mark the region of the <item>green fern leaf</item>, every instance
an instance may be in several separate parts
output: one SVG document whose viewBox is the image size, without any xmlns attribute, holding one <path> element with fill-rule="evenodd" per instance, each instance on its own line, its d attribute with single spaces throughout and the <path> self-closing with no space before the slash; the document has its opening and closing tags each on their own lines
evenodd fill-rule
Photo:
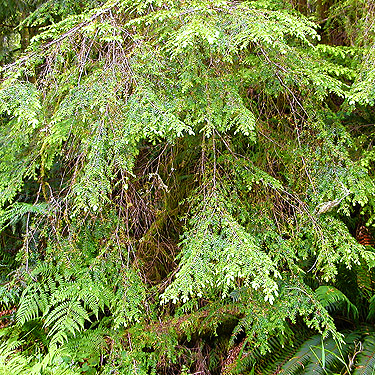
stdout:
<svg viewBox="0 0 375 375">
<path fill-rule="evenodd" d="M 30 320 L 36 319 L 39 315 L 39 307 L 36 298 L 35 294 L 31 293 L 29 296 L 30 290 L 34 291 L 34 288 L 30 288 L 25 290 L 21 297 L 21 302 L 16 315 L 16 320 L 19 325 L 23 325 L 25 323 Z"/>
<path fill-rule="evenodd" d="M 63 302 L 54 308 L 46 315 L 44 325 L 45 327 L 50 329 L 48 333 L 48 337 L 52 337 L 52 343 L 63 343 L 67 338 L 68 333 L 72 334 L 73 336 L 78 332 L 84 327 L 84 321 L 89 320 L 89 316 L 86 310 L 84 309 L 79 301 L 74 300 L 72 301 L 67 301 Z"/>
<path fill-rule="evenodd" d="M 375 316 L 375 295 L 374 295 L 370 298 L 369 302 L 368 315 L 367 317 L 369 320 L 374 318 Z"/>
<path fill-rule="evenodd" d="M 375 336 L 372 334 L 365 338 L 363 345 L 363 351 L 359 354 L 355 365 L 355 369 L 352 375 L 374 375 L 375 371 Z"/>
<path fill-rule="evenodd" d="M 299 349 L 291 359 L 281 367 L 280 374 L 293 375 L 297 374 L 307 365 L 311 358 L 311 347 L 315 347 L 319 345 L 321 341 L 321 335 L 315 335 L 308 340 L 303 343 Z"/>
<path fill-rule="evenodd" d="M 316 296 L 322 305 L 329 311 L 334 311 L 341 307 L 344 303 L 346 306 L 348 311 L 351 311 L 355 319 L 358 318 L 359 313 L 355 305 L 351 303 L 349 299 L 340 291 L 334 287 L 330 286 L 319 286 L 315 291 Z"/>
</svg>

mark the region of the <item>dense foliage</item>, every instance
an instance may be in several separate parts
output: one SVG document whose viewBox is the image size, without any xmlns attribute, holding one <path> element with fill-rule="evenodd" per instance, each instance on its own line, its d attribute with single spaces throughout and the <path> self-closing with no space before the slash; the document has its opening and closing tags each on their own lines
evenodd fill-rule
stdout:
<svg viewBox="0 0 375 375">
<path fill-rule="evenodd" d="M 106 1 L 52 0 L 0 0 L 0 354 L 0 374 L 373 374 L 375 366 L 375 256 L 373 236 L 375 221 L 375 150 L 373 145 L 375 113 L 375 6 L 365 0 L 256 0 L 233 1 L 219 0 L 110 0 Z"/>
</svg>

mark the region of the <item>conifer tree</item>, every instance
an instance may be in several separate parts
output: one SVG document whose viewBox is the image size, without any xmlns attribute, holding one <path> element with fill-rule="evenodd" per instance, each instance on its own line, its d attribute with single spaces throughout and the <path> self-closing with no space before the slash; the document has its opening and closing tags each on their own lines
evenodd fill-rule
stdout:
<svg viewBox="0 0 375 375">
<path fill-rule="evenodd" d="M 373 234 L 375 197 L 373 134 L 374 112 L 374 7 L 366 1 L 199 0 L 189 1 L 131 0 L 85 1 L 67 0 L 1 2 L 0 23 L 6 24 L 0 33 L 1 82 L 0 89 L 0 373 L 9 374 L 284 374 L 371 373 L 374 364 L 375 258 Z"/>
</svg>

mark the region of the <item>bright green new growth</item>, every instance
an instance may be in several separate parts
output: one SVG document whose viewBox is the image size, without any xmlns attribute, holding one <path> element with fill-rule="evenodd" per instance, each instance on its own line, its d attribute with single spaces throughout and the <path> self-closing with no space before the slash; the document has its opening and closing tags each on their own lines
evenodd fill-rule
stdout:
<svg viewBox="0 0 375 375">
<path fill-rule="evenodd" d="M 0 32 L 1 85 L 0 90 L 0 373 L 8 374 L 250 374 L 369 373 L 374 357 L 373 332 L 363 322 L 373 323 L 375 307 L 373 231 L 375 200 L 373 133 L 374 118 L 374 8 L 363 1 L 237 1 L 74 1 L 50 0 L 0 3 L 0 23 L 21 25 Z M 352 19 L 358 24 L 358 31 L 351 27 Z"/>
</svg>

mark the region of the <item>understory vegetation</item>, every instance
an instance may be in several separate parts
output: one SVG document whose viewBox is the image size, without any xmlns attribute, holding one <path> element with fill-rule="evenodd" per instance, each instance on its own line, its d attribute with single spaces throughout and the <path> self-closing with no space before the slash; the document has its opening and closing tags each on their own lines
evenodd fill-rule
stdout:
<svg viewBox="0 0 375 375">
<path fill-rule="evenodd" d="M 164 0 L 0 0 L 0 375 L 155 374 L 269 375 L 284 374 L 375 374 L 375 145 L 375 6 L 372 1 L 360 0 Z"/>
</svg>

